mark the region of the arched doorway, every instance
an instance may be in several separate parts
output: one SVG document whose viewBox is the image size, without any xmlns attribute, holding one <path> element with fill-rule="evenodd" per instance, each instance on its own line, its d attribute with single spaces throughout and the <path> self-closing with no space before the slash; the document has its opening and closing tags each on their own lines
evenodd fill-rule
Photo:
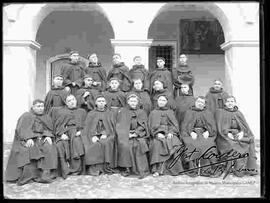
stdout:
<svg viewBox="0 0 270 203">
<path fill-rule="evenodd" d="M 58 71 L 60 66 L 66 61 L 68 60 L 68 52 L 71 50 L 75 50 L 79 51 L 81 60 L 87 65 L 87 61 L 86 56 L 91 53 L 97 53 L 98 56 L 101 62 L 106 69 L 110 66 L 111 61 L 110 61 L 113 50 L 110 41 L 114 36 L 114 32 L 110 23 L 106 17 L 102 12 L 97 5 L 93 4 L 88 5 L 87 9 L 78 4 L 70 4 L 69 7 L 65 4 L 56 6 L 47 6 L 39 16 L 42 21 L 39 25 L 36 36 L 36 41 L 42 45 L 41 49 L 37 51 L 37 58 L 36 62 L 37 66 L 35 97 L 38 98 L 44 98 L 51 86 L 52 75 Z"/>
<path fill-rule="evenodd" d="M 212 84 L 214 79 L 219 78 L 223 80 L 226 88 L 231 85 L 228 79 L 225 67 L 225 57 L 224 52 L 220 47 L 221 44 L 225 42 L 225 38 L 229 36 L 224 32 L 224 28 L 229 29 L 226 19 L 220 12 L 222 12 L 212 3 L 207 3 L 207 5 L 199 3 L 167 3 L 158 11 L 148 30 L 148 39 L 153 39 L 153 42 L 149 50 L 149 65 L 150 69 L 156 68 L 155 59 L 157 56 L 161 56 L 165 57 L 168 68 L 170 69 L 176 66 L 178 62 L 178 57 L 180 53 L 186 53 L 189 57 L 189 64 L 193 69 L 193 74 L 195 75 L 194 96 L 205 95 Z M 197 47 L 194 39 L 196 32 L 200 31 L 199 36 L 201 37 L 204 31 L 197 29 L 201 26 L 205 26 L 205 30 L 209 30 L 213 34 L 214 33 L 215 45 L 209 43 L 205 46 L 202 42 Z M 184 45 L 185 39 L 189 40 L 189 46 Z M 206 39 L 213 38 L 213 35 L 210 37 L 205 37 Z M 204 48 L 208 46 L 212 49 Z M 223 20 L 220 20 L 222 16 Z"/>
</svg>

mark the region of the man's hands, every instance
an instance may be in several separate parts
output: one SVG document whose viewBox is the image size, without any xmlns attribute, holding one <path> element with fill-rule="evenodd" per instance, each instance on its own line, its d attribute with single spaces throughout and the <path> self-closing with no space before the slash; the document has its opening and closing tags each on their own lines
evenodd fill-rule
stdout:
<svg viewBox="0 0 270 203">
<path fill-rule="evenodd" d="M 157 136 L 159 139 L 164 139 L 165 137 L 165 135 L 161 133 L 158 133 Z"/>
<path fill-rule="evenodd" d="M 32 139 L 28 139 L 25 145 L 26 147 L 30 147 L 34 146 L 34 141 Z"/>
<path fill-rule="evenodd" d="M 234 140 L 234 138 L 233 134 L 229 132 L 228 135 L 229 138 L 233 140 Z"/>
<path fill-rule="evenodd" d="M 173 135 L 172 133 L 168 133 L 167 138 L 170 139 L 174 136 Z"/>
<path fill-rule="evenodd" d="M 83 96 L 84 98 L 88 96 L 90 93 L 87 91 L 86 91 Z"/>
<path fill-rule="evenodd" d="M 46 137 L 44 140 L 45 143 L 47 140 L 48 144 L 52 145 L 52 141 L 51 137 Z"/>
<path fill-rule="evenodd" d="M 66 134 L 62 134 L 61 139 L 64 140 L 69 140 L 69 138 Z"/>
<path fill-rule="evenodd" d="M 92 142 L 94 143 L 98 141 L 100 139 L 96 136 L 95 136 L 93 137 L 92 138 Z"/>
<path fill-rule="evenodd" d="M 194 132 L 191 132 L 190 134 L 192 138 L 193 139 L 197 139 L 198 135 Z"/>
<path fill-rule="evenodd" d="M 81 131 L 77 131 L 76 134 L 76 136 L 80 136 L 81 135 Z"/>
<path fill-rule="evenodd" d="M 203 136 L 206 140 L 209 136 L 209 131 L 205 131 L 203 134 Z"/>
<path fill-rule="evenodd" d="M 137 137 L 138 135 L 135 133 L 129 133 L 129 138 Z"/>
<path fill-rule="evenodd" d="M 70 87 L 66 86 L 65 89 L 65 91 L 69 92 L 70 91 Z"/>
<path fill-rule="evenodd" d="M 100 138 L 101 139 L 106 139 L 108 137 L 106 136 L 108 135 L 102 134 Z"/>
<path fill-rule="evenodd" d="M 74 82 L 72 82 L 72 86 L 76 86 L 76 83 Z"/>
<path fill-rule="evenodd" d="M 244 132 L 242 131 L 237 134 L 238 138 L 238 140 L 241 140 L 243 138 L 244 134 Z"/>
</svg>

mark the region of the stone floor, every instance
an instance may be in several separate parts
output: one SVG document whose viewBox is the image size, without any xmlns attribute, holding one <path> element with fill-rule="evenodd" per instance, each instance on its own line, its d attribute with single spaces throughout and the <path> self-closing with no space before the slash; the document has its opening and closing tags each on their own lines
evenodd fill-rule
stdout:
<svg viewBox="0 0 270 203">
<path fill-rule="evenodd" d="M 98 177 L 86 176 L 70 176 L 65 180 L 59 178 L 54 182 L 50 184 L 33 183 L 20 186 L 4 182 L 4 197 L 10 199 L 93 199 L 106 198 L 104 199 L 123 198 L 213 198 L 260 197 L 260 176 L 237 178 L 229 174 L 225 180 L 221 178 L 212 178 L 200 177 L 192 178 L 185 175 L 177 176 L 161 176 L 156 178 L 149 176 L 144 179 L 140 180 L 136 178 L 128 177 L 123 177 L 117 173 L 113 175 L 102 175 Z M 4 170 L 5 170 L 10 148 L 10 144 L 8 145 L 4 145 Z M 260 165 L 259 144 L 256 144 L 256 149 L 258 153 L 258 162 Z"/>
</svg>

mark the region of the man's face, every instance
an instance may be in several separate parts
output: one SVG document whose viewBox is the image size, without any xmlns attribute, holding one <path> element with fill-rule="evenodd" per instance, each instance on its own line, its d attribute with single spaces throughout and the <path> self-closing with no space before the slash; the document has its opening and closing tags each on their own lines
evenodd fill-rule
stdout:
<svg viewBox="0 0 270 203">
<path fill-rule="evenodd" d="M 90 87 L 92 85 L 93 81 L 93 79 L 89 77 L 84 79 L 85 86 Z"/>
<path fill-rule="evenodd" d="M 72 53 L 74 54 L 70 55 L 70 58 L 72 62 L 78 62 L 79 58 L 79 54 L 77 53 Z"/>
<path fill-rule="evenodd" d="M 180 63 L 182 64 L 186 64 L 187 60 L 187 56 L 185 54 L 181 54 L 179 58 Z"/>
<path fill-rule="evenodd" d="M 143 85 L 142 81 L 139 79 L 138 80 L 134 80 L 134 88 L 137 90 L 141 90 Z"/>
<path fill-rule="evenodd" d="M 161 90 L 165 87 L 163 87 L 163 83 L 160 81 L 155 81 L 153 86 L 153 90 L 154 89 L 157 91 Z"/>
<path fill-rule="evenodd" d="M 98 98 L 97 98 L 96 102 L 95 102 L 98 108 L 100 109 L 104 109 L 104 108 L 106 104 L 106 99 L 104 97 L 100 97 Z"/>
<path fill-rule="evenodd" d="M 214 89 L 216 90 L 220 90 L 222 87 L 222 82 L 220 81 L 215 81 L 213 85 Z"/>
<path fill-rule="evenodd" d="M 141 65 L 141 61 L 142 61 L 141 57 L 136 57 L 134 60 L 135 65 Z"/>
<path fill-rule="evenodd" d="M 136 97 L 131 97 L 128 99 L 128 103 L 131 108 L 134 109 L 137 107 L 139 101 L 138 100 Z"/>
<path fill-rule="evenodd" d="M 157 65 L 159 68 L 163 68 L 165 64 L 165 62 L 163 60 L 159 59 L 157 61 Z"/>
<path fill-rule="evenodd" d="M 40 115 L 43 114 L 44 110 L 44 103 L 37 103 L 33 105 L 32 108 L 35 113 Z"/>
<path fill-rule="evenodd" d="M 119 86 L 120 84 L 118 80 L 111 80 L 110 82 L 110 86 L 112 90 L 116 90 Z"/>
<path fill-rule="evenodd" d="M 189 85 L 185 84 L 182 84 L 181 87 L 181 92 L 185 94 L 188 94 L 189 89 Z"/>
<path fill-rule="evenodd" d="M 75 108 L 77 104 L 77 102 L 76 98 L 72 95 L 71 95 L 67 97 L 66 100 L 66 104 L 69 109 Z"/>
<path fill-rule="evenodd" d="M 121 61 L 121 57 L 118 55 L 114 55 L 113 58 L 113 64 L 119 64 Z"/>
<path fill-rule="evenodd" d="M 59 87 L 61 87 L 63 83 L 63 78 L 62 77 L 58 77 L 58 76 L 54 78 L 53 81 L 54 86 Z"/>
<path fill-rule="evenodd" d="M 97 55 L 93 54 L 95 55 L 91 55 L 89 59 L 91 61 L 89 62 L 96 63 L 98 62 L 98 59 Z"/>
<path fill-rule="evenodd" d="M 167 103 L 167 98 L 163 96 L 160 96 L 157 101 L 158 106 L 161 107 L 165 107 Z"/>
<path fill-rule="evenodd" d="M 195 107 L 199 109 L 203 109 L 205 106 L 205 99 L 199 98 L 195 101 Z"/>
<path fill-rule="evenodd" d="M 228 98 L 225 103 L 226 107 L 230 109 L 233 109 L 236 105 L 235 99 L 233 98 Z"/>
</svg>

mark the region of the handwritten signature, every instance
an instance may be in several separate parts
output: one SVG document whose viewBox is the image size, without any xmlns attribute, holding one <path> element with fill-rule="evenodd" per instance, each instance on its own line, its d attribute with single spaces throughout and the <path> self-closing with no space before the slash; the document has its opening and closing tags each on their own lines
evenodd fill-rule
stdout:
<svg viewBox="0 0 270 203">
<path fill-rule="evenodd" d="M 168 166 L 168 170 L 169 169 L 173 168 L 176 163 L 180 160 L 190 161 L 194 161 L 195 163 L 199 163 L 201 159 L 202 160 L 222 160 L 217 162 L 216 162 L 194 168 L 181 171 L 179 174 L 188 172 L 193 171 L 199 169 L 205 168 L 207 169 L 203 172 L 209 175 L 214 175 L 218 173 L 222 174 L 225 170 L 225 174 L 223 178 L 224 179 L 226 178 L 228 174 L 232 173 L 235 171 L 242 172 L 240 171 L 253 170 L 251 169 L 245 169 L 243 164 L 241 167 L 237 167 L 237 169 L 234 169 L 235 163 L 236 165 L 236 160 L 245 158 L 249 156 L 249 153 L 246 153 L 242 154 L 234 150 L 233 149 L 225 153 L 221 154 L 215 153 L 217 152 L 216 147 L 217 146 L 213 146 L 209 148 L 202 154 L 197 158 L 195 159 L 191 159 L 192 157 L 195 153 L 199 153 L 199 151 L 195 148 L 191 151 L 189 151 L 187 147 L 183 145 L 181 145 L 175 152 L 174 154 L 176 155 L 173 160 L 172 160 Z M 231 163 L 227 169 L 226 165 L 227 161 Z M 212 165 L 216 167 L 213 169 Z"/>
</svg>

